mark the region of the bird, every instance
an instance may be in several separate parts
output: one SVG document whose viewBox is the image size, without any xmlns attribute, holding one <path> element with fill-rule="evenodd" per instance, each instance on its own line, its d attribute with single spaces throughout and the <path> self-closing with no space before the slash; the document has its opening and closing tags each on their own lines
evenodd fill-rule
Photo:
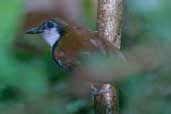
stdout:
<svg viewBox="0 0 171 114">
<path fill-rule="evenodd" d="M 26 34 L 40 34 L 45 41 L 49 46 L 51 50 L 53 60 L 63 69 L 70 72 L 79 72 L 83 64 L 83 66 L 84 66 L 82 57 L 83 58 L 87 58 L 90 56 L 98 54 L 108 57 L 110 54 L 114 54 L 118 55 L 118 57 L 125 61 L 126 60 L 124 56 L 117 47 L 116 47 L 110 42 L 102 37 L 99 37 L 98 32 L 96 31 L 92 31 L 87 28 L 80 25 L 71 25 L 62 20 L 58 18 L 55 19 L 51 19 L 43 21 L 41 24 L 36 27 L 31 28 L 27 30 L 26 29 Z M 102 93 L 108 93 L 111 91 L 109 90 L 96 89 L 95 85 L 90 82 L 91 90 L 93 95 L 98 95 Z"/>
<path fill-rule="evenodd" d="M 107 40 L 101 37 L 99 37 L 96 31 L 94 32 L 85 27 L 78 25 L 71 25 L 67 23 L 60 19 L 50 19 L 44 21 L 39 25 L 36 27 L 31 28 L 26 31 L 26 34 L 40 34 L 45 41 L 50 46 L 53 60 L 60 66 L 65 69 L 69 71 L 74 71 L 79 70 L 80 66 L 82 65 L 81 62 L 81 57 L 85 57 L 85 58 L 92 54 L 99 53 L 104 54 L 102 55 L 107 55 L 110 53 L 116 53 L 120 55 L 122 55 L 118 48 L 116 47 L 111 43 Z"/>
</svg>

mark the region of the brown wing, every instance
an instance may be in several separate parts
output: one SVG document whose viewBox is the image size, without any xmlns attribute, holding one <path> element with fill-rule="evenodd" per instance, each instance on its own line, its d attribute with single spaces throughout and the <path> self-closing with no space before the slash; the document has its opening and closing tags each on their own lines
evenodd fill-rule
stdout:
<svg viewBox="0 0 171 114">
<path fill-rule="evenodd" d="M 64 36 L 62 37 L 56 46 L 53 52 L 54 56 L 54 59 L 61 65 L 70 70 L 74 70 L 79 67 L 80 63 L 80 55 L 86 56 L 90 54 L 98 52 L 101 53 L 105 54 L 108 53 L 109 49 L 111 51 L 117 51 L 118 49 L 114 47 L 114 46 L 104 39 L 100 38 L 98 38 L 95 32 L 92 32 L 87 29 L 80 27 L 76 26 L 78 27 L 71 27 L 73 28 L 68 27 L 66 31 L 71 31 L 69 32 L 65 32 Z"/>
</svg>

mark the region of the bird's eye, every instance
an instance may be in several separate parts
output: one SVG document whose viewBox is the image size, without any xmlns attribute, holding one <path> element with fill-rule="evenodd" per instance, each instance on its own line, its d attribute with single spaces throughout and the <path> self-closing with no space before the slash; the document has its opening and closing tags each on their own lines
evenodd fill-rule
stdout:
<svg viewBox="0 0 171 114">
<path fill-rule="evenodd" d="M 47 22 L 46 26 L 48 27 L 46 28 L 53 28 L 54 26 L 55 25 L 51 22 Z"/>
</svg>

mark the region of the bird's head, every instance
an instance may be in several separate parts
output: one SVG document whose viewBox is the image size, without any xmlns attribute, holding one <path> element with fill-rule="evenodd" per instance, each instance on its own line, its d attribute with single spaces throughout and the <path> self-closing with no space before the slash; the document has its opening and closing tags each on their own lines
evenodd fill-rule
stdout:
<svg viewBox="0 0 171 114">
<path fill-rule="evenodd" d="M 43 39 L 50 45 L 50 48 L 51 46 L 52 48 L 55 43 L 56 42 L 59 40 L 62 35 L 64 31 L 64 24 L 56 21 L 57 20 L 52 19 L 47 21 L 46 21 L 40 24 L 38 27 L 32 28 L 26 31 L 26 34 L 41 34 Z"/>
</svg>

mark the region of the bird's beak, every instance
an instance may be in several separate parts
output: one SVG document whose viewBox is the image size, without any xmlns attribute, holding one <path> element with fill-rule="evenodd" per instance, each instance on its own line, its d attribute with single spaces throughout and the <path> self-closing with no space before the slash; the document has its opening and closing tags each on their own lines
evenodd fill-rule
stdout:
<svg viewBox="0 0 171 114">
<path fill-rule="evenodd" d="M 39 29 L 41 28 L 35 27 L 37 28 L 32 28 L 27 30 L 26 33 L 27 34 L 38 34 L 43 33 L 43 30 Z"/>
</svg>

